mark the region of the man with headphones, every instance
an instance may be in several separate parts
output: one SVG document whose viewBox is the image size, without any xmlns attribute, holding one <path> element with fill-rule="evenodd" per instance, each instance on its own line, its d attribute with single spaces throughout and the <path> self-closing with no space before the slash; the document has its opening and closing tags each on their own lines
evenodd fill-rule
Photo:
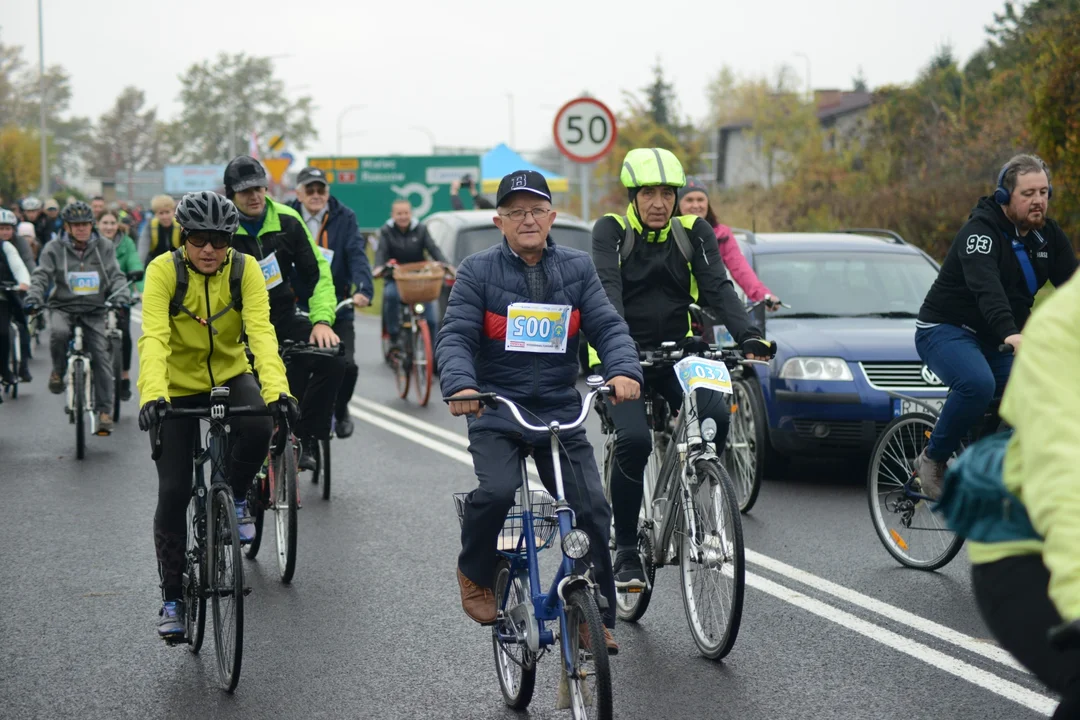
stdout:
<svg viewBox="0 0 1080 720">
<path fill-rule="evenodd" d="M 1049 168 L 1041 158 L 1022 153 L 1010 159 L 1000 171 L 993 196 L 981 198 L 955 238 L 942 267 L 919 312 L 915 336 L 917 351 L 929 369 L 951 390 L 927 446 L 915 463 L 924 494 L 935 499 L 940 495 L 947 462 L 971 428 L 982 417 L 995 397 L 1001 397 L 1012 366 L 1013 354 L 1021 348 L 1021 331 L 1031 312 L 1035 294 L 1048 280 L 1057 288 L 1071 277 L 1078 264 L 1074 250 L 1058 224 L 1046 216 L 1052 192 Z M 1012 352 L 1000 352 L 1001 345 L 1010 345 Z"/>
</svg>

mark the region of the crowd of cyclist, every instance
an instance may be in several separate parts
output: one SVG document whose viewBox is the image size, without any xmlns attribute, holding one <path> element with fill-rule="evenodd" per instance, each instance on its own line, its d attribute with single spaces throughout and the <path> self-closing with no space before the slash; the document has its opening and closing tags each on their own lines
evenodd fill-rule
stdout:
<svg viewBox="0 0 1080 720">
<path fill-rule="evenodd" d="M 302 446 L 301 468 L 312 469 L 311 446 L 334 429 L 343 438 L 354 432 L 347 408 L 358 375 L 351 307 L 370 304 L 375 290 L 365 245 L 353 212 L 332 196 L 322 171 L 309 167 L 298 176 L 297 199 L 288 205 L 267 196 L 268 178 L 259 161 L 241 155 L 224 170 L 225 197 L 209 192 L 154 199 L 149 217 L 140 218 L 123 209 L 25 198 L 16 212 L 0 209 L 0 281 L 11 283 L 0 305 L 0 351 L 8 350 L 8 322 L 27 324 L 26 310 L 50 309 L 52 363 L 49 390 L 64 392 L 63 366 L 73 314 L 83 317 L 94 361 L 100 432 L 111 431 L 111 366 L 105 361 L 100 321 L 106 297 L 124 305 L 141 295 L 143 324 L 139 345 L 140 428 L 148 429 L 160 420 L 160 403 L 206 404 L 211 386 L 228 385 L 240 404 L 264 404 L 291 419 Z M 651 387 L 677 409 L 682 392 L 671 370 L 642 373 L 635 350 L 672 341 L 699 348 L 687 315 L 692 303 L 704 304 L 724 323 L 747 357 L 768 359 L 776 349 L 749 320 L 728 272 L 753 300 L 777 299 L 755 276 L 726 227 L 718 221 L 705 189 L 689 182 L 676 156 L 662 148 L 640 148 L 627 153 L 620 175 L 630 204 L 594 223 L 592 255 L 561 247 L 549 233 L 556 213 L 543 175 L 523 170 L 502 179 L 494 209 L 504 241 L 462 263 L 435 345 L 443 394 L 449 398 L 496 390 L 542 418 L 577 413 L 577 352 L 582 330 L 592 341 L 591 362 L 614 389 L 609 400 L 617 437 L 610 507 L 603 496 L 592 448 L 583 433 L 563 438 L 568 460 L 585 485 L 568 499 L 596 547 L 607 548 L 613 516 L 615 557 L 594 557 L 595 580 L 608 602 L 604 615 L 609 653 L 614 653 L 614 594 L 645 583 L 636 537 L 644 468 L 652 446 L 641 397 Z M 1068 239 L 1047 213 L 1052 191 L 1049 168 L 1035 156 L 1017 155 L 1000 170 L 993 194 L 980 200 L 959 232 L 920 313 L 914 342 L 925 362 L 952 389 L 929 445 L 914 467 L 926 497 L 936 499 L 949 481 L 947 462 L 977 417 L 1004 391 L 1003 417 L 1014 425 L 1003 483 L 1029 510 L 1037 538 L 972 551 L 980 607 L 989 626 L 1007 648 L 1063 698 L 1060 718 L 1080 704 L 1080 651 L 1054 648 L 1046 634 L 1064 623 L 1080 624 L 1080 463 L 1076 407 L 1080 406 L 1080 375 L 1060 372 L 1080 348 L 1080 285 L 1068 283 L 1078 263 Z M 451 402 L 454 415 L 469 415 L 470 446 L 479 483 L 466 501 L 457 574 L 463 609 L 473 620 L 488 625 L 497 614 L 491 579 L 496 537 L 514 498 L 514 457 L 541 440 L 525 437 L 497 410 L 484 411 L 474 399 Z M 158 460 L 159 498 L 153 531 L 164 595 L 159 634 L 183 633 L 180 582 L 195 423 L 171 426 L 170 453 Z M 230 470 L 243 541 L 252 538 L 246 491 L 264 459 L 273 425 L 267 417 L 234 422 Z M 568 308 L 567 345 L 547 353 L 516 352 L 506 340 L 508 320 L 522 302 Z M 399 202 L 381 232 L 375 268 L 426 259 L 446 261 L 406 202 Z M 284 365 L 277 350 L 284 340 L 345 349 L 340 358 L 322 355 Z M 718 426 L 717 445 L 722 447 L 728 426 L 728 403 L 702 395 L 697 407 Z M 130 398 L 131 332 L 125 320 L 123 400 Z M 386 282 L 382 308 L 393 341 L 395 288 Z M 1048 282 L 1061 288 L 1031 320 L 1036 292 Z M 4 379 L 31 380 L 28 368 L 4 365 Z M 1003 581 L 1001 568 L 1024 575 L 1020 584 Z M 126 274 L 146 267 L 145 282 L 129 282 Z M 538 465 L 542 481 L 550 482 L 551 468 Z"/>
</svg>

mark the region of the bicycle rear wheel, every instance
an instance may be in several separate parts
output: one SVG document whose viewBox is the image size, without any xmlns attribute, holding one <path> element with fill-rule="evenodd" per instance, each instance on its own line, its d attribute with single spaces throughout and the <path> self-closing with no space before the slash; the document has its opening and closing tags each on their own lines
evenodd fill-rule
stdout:
<svg viewBox="0 0 1080 720">
<path fill-rule="evenodd" d="M 430 395 L 433 373 L 433 358 L 432 341 L 429 328 L 426 320 L 418 317 L 413 337 L 412 369 L 415 395 L 420 406 L 427 406 Z"/>
<path fill-rule="evenodd" d="M 745 584 L 745 563 L 741 519 L 731 482 L 722 466 L 717 462 L 703 459 L 696 462 L 691 509 L 694 528 L 685 512 L 682 518 L 680 560 L 684 606 L 692 636 L 701 653 L 711 660 L 721 659 L 729 653 L 736 640 L 740 626 Z"/>
<path fill-rule="evenodd" d="M 212 579 L 210 588 L 213 612 L 216 656 L 220 684 L 230 693 L 236 688 L 240 675 L 243 645 L 243 603 L 244 587 L 243 570 L 240 560 L 240 544 L 237 518 L 231 490 L 219 489 L 213 492 L 212 505 L 214 536 L 209 543 L 209 555 L 208 572 Z"/>
<path fill-rule="evenodd" d="M 86 427 L 85 388 L 86 378 L 82 361 L 76 361 L 73 368 L 72 379 L 73 404 L 74 420 L 76 428 L 76 459 L 84 459 L 85 453 Z"/>
<path fill-rule="evenodd" d="M 936 421 L 931 415 L 910 412 L 893 420 L 885 429 L 875 445 L 869 466 L 867 496 L 871 518 L 879 539 L 890 554 L 905 567 L 924 570 L 935 570 L 944 566 L 958 553 L 964 541 L 949 529 L 943 517 L 931 510 L 932 502 L 917 495 L 919 488 L 915 483 L 915 461 L 927 445 Z"/>
<path fill-rule="evenodd" d="M 758 392 L 752 381 L 740 379 L 733 382 L 732 413 L 725 451 L 725 465 L 736 492 L 740 512 L 747 513 L 754 505 L 760 491 L 764 466 L 765 437 L 764 412 Z"/>
<path fill-rule="evenodd" d="M 204 638 L 206 603 L 206 565 L 204 561 L 205 535 L 205 516 L 198 518 L 196 510 L 197 499 L 194 495 L 188 505 L 187 520 L 187 546 L 185 575 L 183 579 L 184 603 L 186 615 L 186 631 L 189 643 L 189 650 L 193 653 L 199 653 Z"/>
<path fill-rule="evenodd" d="M 649 606 L 655 579 L 656 568 L 654 560 L 653 546 L 648 529 L 643 525 L 639 525 L 638 542 L 638 549 L 646 576 L 647 584 L 645 588 L 634 592 L 616 591 L 616 613 L 618 618 L 627 622 L 636 622 L 642 618 Z M 615 436 L 614 431 L 605 438 L 603 465 L 603 486 L 606 500 L 611 506 L 611 476 L 615 461 Z M 646 464 L 644 482 L 655 485 L 655 478 L 658 468 L 655 452 L 650 455 Z M 616 557 L 616 537 L 613 517 L 611 525 L 609 546 L 613 564 Z M 640 517 L 639 523 L 645 519 Z"/>
<path fill-rule="evenodd" d="M 394 371 L 397 390 L 401 399 L 407 399 L 410 384 L 412 360 L 411 356 L 412 335 L 411 330 L 403 327 L 399 335 L 400 348 L 391 350 L 391 365 Z"/>
<path fill-rule="evenodd" d="M 324 500 L 329 500 L 331 492 L 331 443 L 329 437 L 318 442 L 317 447 L 321 447 L 321 459 L 322 481 L 323 483 L 322 492 Z"/>
<path fill-rule="evenodd" d="M 282 454 L 274 460 L 275 468 L 274 478 L 271 484 L 274 490 L 273 507 L 275 518 L 277 556 L 280 579 L 284 583 L 290 583 L 295 571 L 297 550 L 297 512 L 298 508 L 297 485 L 298 474 L 296 440 L 290 436 Z"/>
<path fill-rule="evenodd" d="M 536 673 L 536 658 L 526 644 L 527 624 L 511 617 L 511 611 L 525 604 L 526 612 L 532 613 L 528 579 L 522 572 L 512 576 L 510 564 L 504 560 L 500 560 L 496 569 L 494 592 L 498 605 L 498 618 L 492 629 L 493 650 L 500 688 L 506 704 L 513 709 L 522 710 L 528 707 L 533 696 Z"/>
<path fill-rule="evenodd" d="M 569 593 L 564 608 L 565 617 L 561 641 L 564 653 L 572 659 L 572 666 L 566 669 L 564 656 L 559 655 L 559 661 L 564 663 L 570 707 L 574 720 L 610 720 L 613 716 L 613 702 L 609 660 L 604 637 L 604 629 L 599 611 L 592 593 L 580 588 Z"/>
<path fill-rule="evenodd" d="M 112 349 L 111 353 L 113 374 L 113 389 L 114 393 L 113 408 L 113 419 L 114 423 L 119 422 L 121 411 L 122 356 L 121 341 L 116 338 L 112 338 L 110 342 Z"/>
</svg>

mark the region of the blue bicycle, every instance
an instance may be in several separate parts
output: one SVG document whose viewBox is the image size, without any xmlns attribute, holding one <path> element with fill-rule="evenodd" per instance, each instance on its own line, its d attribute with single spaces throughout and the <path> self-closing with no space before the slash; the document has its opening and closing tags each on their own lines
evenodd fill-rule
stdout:
<svg viewBox="0 0 1080 720">
<path fill-rule="evenodd" d="M 589 572 L 580 572 L 591 548 L 587 532 L 574 526 L 574 514 L 565 499 L 558 434 L 582 426 L 595 396 L 610 392 L 599 375 L 587 378 L 589 390 L 578 418 L 570 424 L 551 422 L 540 426 L 528 423 L 515 402 L 491 392 L 452 398 L 457 401 L 477 400 L 492 408 L 501 402 L 509 408 L 517 423 L 527 430 L 550 434 L 556 496 L 529 488 L 525 457 L 521 457 L 521 483 L 518 502 L 509 512 L 497 545 L 498 557 L 493 591 L 499 608 L 491 633 L 499 684 L 507 706 L 525 710 L 533 697 L 537 662 L 557 641 L 562 663 L 557 708 L 570 709 L 575 720 L 595 719 L 608 720 L 613 717 L 611 676 L 598 597 L 600 593 Z M 546 592 L 532 589 L 541 587 L 537 553 L 552 545 L 558 531 L 563 556 L 558 570 Z M 459 520 L 463 517 L 465 493 L 454 494 Z M 547 624 L 558 622 L 557 632 Z"/>
</svg>

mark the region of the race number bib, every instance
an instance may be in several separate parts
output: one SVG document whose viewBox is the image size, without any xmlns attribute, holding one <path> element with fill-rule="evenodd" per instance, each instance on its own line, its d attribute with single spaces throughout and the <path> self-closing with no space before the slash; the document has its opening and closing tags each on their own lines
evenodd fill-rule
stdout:
<svg viewBox="0 0 1080 720">
<path fill-rule="evenodd" d="M 266 289 L 269 290 L 282 284 L 283 280 L 280 266 L 276 256 L 276 252 L 272 252 L 267 256 L 259 261 L 264 278 Z"/>
<path fill-rule="evenodd" d="M 332 264 L 335 253 L 333 250 L 319 246 L 318 249 L 326 260 L 328 264 Z"/>
<path fill-rule="evenodd" d="M 688 357 L 675 364 L 674 369 L 685 394 L 696 389 L 711 390 L 729 394 L 733 393 L 729 370 L 723 362 L 696 357 Z"/>
<path fill-rule="evenodd" d="M 514 303 L 509 306 L 507 314 L 507 328 L 504 350 L 516 352 L 547 353 L 565 353 L 568 339 L 569 321 L 572 309 L 570 305 L 554 305 L 527 303 Z"/>
<path fill-rule="evenodd" d="M 71 291 L 76 295 L 93 295 L 99 293 L 100 289 L 100 279 L 98 271 L 92 271 L 74 272 L 68 272 L 67 280 Z"/>
</svg>

